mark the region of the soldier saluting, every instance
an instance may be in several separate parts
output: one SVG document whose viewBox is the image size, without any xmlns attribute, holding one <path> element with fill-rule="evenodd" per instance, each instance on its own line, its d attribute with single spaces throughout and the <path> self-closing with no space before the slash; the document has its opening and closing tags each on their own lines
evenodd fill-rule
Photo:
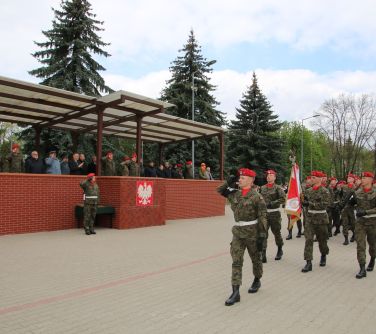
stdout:
<svg viewBox="0 0 376 334">
<path fill-rule="evenodd" d="M 284 243 L 281 234 L 281 214 L 279 209 L 281 205 L 285 203 L 286 198 L 285 194 L 283 190 L 280 186 L 275 184 L 276 176 L 276 172 L 273 170 L 267 170 L 266 172 L 267 184 L 262 186 L 260 192 L 264 199 L 266 204 L 267 210 L 267 230 L 266 237 L 264 241 L 263 249 L 262 254 L 262 262 L 265 263 L 267 262 L 266 254 L 268 233 L 269 227 L 271 227 L 271 230 L 274 235 L 276 244 L 278 249 L 275 260 L 280 260 L 283 254 L 282 247 Z"/>
<path fill-rule="evenodd" d="M 371 258 L 366 271 L 373 271 L 375 263 L 376 251 L 376 189 L 372 185 L 374 177 L 374 174 L 370 172 L 363 172 L 361 179 L 361 187 L 357 190 L 353 199 L 350 199 L 351 204 L 356 205 L 355 235 L 357 246 L 357 257 L 360 268 L 359 274 L 356 274 L 356 278 L 360 279 L 367 276 L 365 267 L 366 261 L 366 245 L 368 240 L 369 248 L 369 253 Z"/>
<path fill-rule="evenodd" d="M 330 195 L 328 189 L 322 186 L 322 178 L 325 174 L 320 171 L 311 171 L 311 181 L 312 187 L 307 189 L 304 195 L 304 200 L 302 204 L 306 209 L 305 224 L 305 238 L 304 259 L 306 260 L 306 264 L 302 270 L 305 273 L 312 270 L 313 248 L 313 241 L 314 235 L 316 235 L 319 245 L 321 255 L 320 266 L 326 266 L 326 256 L 329 252 L 329 249 L 327 245 L 328 231 L 328 225 L 329 223 L 327 211 L 326 211 L 330 201 Z"/>
<path fill-rule="evenodd" d="M 252 261 L 254 278 L 253 282 L 248 291 L 250 293 L 256 293 L 261 286 L 261 279 L 263 271 L 262 264 L 259 254 L 262 249 L 264 239 L 266 236 L 266 206 L 263 197 L 252 187 L 256 174 L 254 171 L 246 168 L 239 169 L 239 189 L 236 190 L 235 177 L 231 177 L 230 180 L 218 188 L 218 192 L 223 196 L 228 198 L 234 214 L 234 220 L 232 230 L 233 236 L 230 249 L 232 260 L 232 295 L 226 300 L 225 305 L 228 306 L 240 301 L 240 297 L 239 288 L 242 282 L 242 269 L 245 249 L 247 249 Z"/>
<path fill-rule="evenodd" d="M 94 173 L 87 174 L 87 179 L 79 184 L 84 191 L 84 227 L 86 235 L 95 234 L 94 227 L 94 223 L 96 215 L 97 207 L 99 200 L 99 188 L 96 182 L 96 178 Z"/>
</svg>

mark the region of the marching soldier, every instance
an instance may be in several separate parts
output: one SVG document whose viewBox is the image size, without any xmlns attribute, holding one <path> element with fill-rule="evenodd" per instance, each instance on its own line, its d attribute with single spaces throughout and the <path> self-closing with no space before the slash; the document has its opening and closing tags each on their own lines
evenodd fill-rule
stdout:
<svg viewBox="0 0 376 334">
<path fill-rule="evenodd" d="M 228 198 L 234 213 L 234 220 L 232 230 L 233 236 L 230 249 L 232 260 L 232 287 L 233 291 L 230 297 L 226 300 L 225 305 L 228 306 L 240 301 L 240 297 L 239 288 L 242 283 L 242 269 L 245 249 L 247 249 L 252 261 L 254 279 L 252 284 L 248 291 L 250 293 L 256 293 L 261 286 L 261 279 L 263 271 L 261 258 L 259 254 L 262 250 L 264 239 L 266 236 L 266 207 L 265 202 L 262 196 L 254 190 L 252 186 L 256 175 L 255 171 L 242 167 L 239 171 L 239 189 L 236 190 L 235 177 L 231 177 L 230 180 L 218 188 L 218 192 L 223 196 Z"/>
<path fill-rule="evenodd" d="M 314 235 L 316 235 L 319 244 L 320 254 L 321 252 L 320 266 L 326 266 L 326 257 L 329 252 L 329 249 L 327 245 L 328 230 L 327 226 L 329 222 L 328 220 L 327 209 L 330 200 L 329 196 L 329 192 L 326 188 L 322 186 L 322 178 L 324 174 L 319 171 L 311 171 L 311 177 L 312 187 L 306 190 L 302 204 L 306 208 L 305 223 L 305 238 L 304 259 L 306 260 L 306 264 L 302 270 L 304 273 L 312 271 L 313 247 L 313 243 Z"/>
<path fill-rule="evenodd" d="M 362 172 L 361 187 L 355 192 L 355 198 L 350 200 L 354 204 L 356 204 L 356 213 L 355 232 L 357 247 L 357 257 L 360 268 L 359 274 L 356 274 L 356 278 L 360 279 L 367 276 L 365 267 L 366 261 L 366 246 L 368 240 L 369 248 L 370 261 L 366 271 L 373 271 L 375 263 L 376 251 L 376 189 L 372 185 L 374 174 L 370 172 Z"/>
<path fill-rule="evenodd" d="M 266 254 L 268 233 L 270 227 L 273 234 L 275 238 L 275 242 L 278 248 L 275 260 L 281 260 L 283 253 L 282 247 L 284 243 L 281 234 L 281 214 L 279 209 L 280 205 L 284 204 L 286 199 L 285 194 L 283 190 L 280 186 L 275 184 L 276 176 L 276 172 L 273 170 L 267 170 L 266 172 L 267 184 L 261 187 L 260 192 L 264 199 L 266 204 L 267 210 L 267 230 L 266 237 L 264 241 L 263 249 L 262 254 L 262 262 L 265 263 L 267 262 Z"/>
<path fill-rule="evenodd" d="M 95 234 L 94 227 L 94 223 L 96 215 L 97 207 L 99 200 L 99 188 L 96 182 L 96 178 L 94 173 L 87 174 L 87 179 L 79 184 L 84 191 L 84 227 L 86 235 Z"/>
<path fill-rule="evenodd" d="M 355 224 L 354 205 L 348 202 L 348 199 L 354 194 L 355 190 L 355 178 L 356 178 L 354 174 L 349 173 L 347 177 L 347 185 L 342 186 L 342 200 L 340 204 L 343 208 L 341 213 L 341 217 L 343 225 L 343 233 L 345 240 L 343 245 L 349 245 L 349 238 L 348 238 L 350 229 L 352 232 L 352 236 L 350 242 L 355 242 Z"/>
</svg>

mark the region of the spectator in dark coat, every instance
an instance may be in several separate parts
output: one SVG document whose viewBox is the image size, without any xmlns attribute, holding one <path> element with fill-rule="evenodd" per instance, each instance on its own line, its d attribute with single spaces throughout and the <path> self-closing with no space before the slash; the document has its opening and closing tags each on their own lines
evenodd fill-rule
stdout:
<svg viewBox="0 0 376 334">
<path fill-rule="evenodd" d="M 163 178 L 164 176 L 164 165 L 162 164 L 160 164 L 158 168 L 156 170 L 156 174 L 158 178 Z"/>
<path fill-rule="evenodd" d="M 162 177 L 167 178 L 172 178 L 171 171 L 171 166 L 167 160 L 164 165 L 164 174 L 163 174 L 164 176 Z"/>
<path fill-rule="evenodd" d="M 150 161 L 148 165 L 148 166 L 145 167 L 144 172 L 144 176 L 147 177 L 157 177 L 157 170 L 154 165 L 154 162 L 152 161 Z"/>
<path fill-rule="evenodd" d="M 83 162 L 82 164 L 79 160 L 79 155 L 78 153 L 74 153 L 72 157 L 72 159 L 69 163 L 70 173 L 72 175 L 82 175 L 82 170 Z"/>
<path fill-rule="evenodd" d="M 65 154 L 62 156 L 62 160 L 60 164 L 61 170 L 61 174 L 68 175 L 70 174 L 70 170 L 68 160 L 68 156 L 69 155 Z"/>
<path fill-rule="evenodd" d="M 37 151 L 33 151 L 32 150 L 31 155 L 25 162 L 25 173 L 41 174 L 45 173 L 45 165 L 43 159 L 40 159 Z"/>
<path fill-rule="evenodd" d="M 87 166 L 85 155 L 82 153 L 80 153 L 79 156 L 79 161 L 81 164 L 81 174 L 83 175 L 87 175 L 88 173 L 88 164 Z"/>
<path fill-rule="evenodd" d="M 93 155 L 92 157 L 92 161 L 93 162 L 89 163 L 88 168 L 88 174 L 91 173 L 97 174 L 96 173 L 96 165 L 97 159 L 96 155 Z"/>
</svg>

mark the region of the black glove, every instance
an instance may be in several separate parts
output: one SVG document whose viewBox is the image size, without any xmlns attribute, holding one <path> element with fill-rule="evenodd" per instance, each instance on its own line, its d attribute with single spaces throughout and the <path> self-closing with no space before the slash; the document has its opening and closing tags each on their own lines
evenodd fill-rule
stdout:
<svg viewBox="0 0 376 334">
<path fill-rule="evenodd" d="M 256 241 L 256 245 L 257 251 L 262 252 L 263 249 L 264 239 L 263 237 L 258 237 Z"/>
<path fill-rule="evenodd" d="M 227 184 L 232 188 L 236 188 L 237 187 L 238 177 L 234 175 L 230 175 L 227 180 Z"/>
<path fill-rule="evenodd" d="M 303 207 L 308 207 L 309 205 L 309 201 L 303 201 L 302 204 Z"/>
<path fill-rule="evenodd" d="M 359 208 L 356 210 L 356 216 L 358 217 L 362 217 L 366 215 L 367 214 L 365 209 Z"/>
<path fill-rule="evenodd" d="M 357 200 L 355 196 L 353 195 L 352 195 L 349 200 L 349 204 L 352 206 L 356 205 L 357 204 Z"/>
<path fill-rule="evenodd" d="M 228 187 L 224 189 L 221 193 L 221 195 L 227 198 L 229 195 L 233 193 L 239 191 L 235 188 Z"/>
</svg>

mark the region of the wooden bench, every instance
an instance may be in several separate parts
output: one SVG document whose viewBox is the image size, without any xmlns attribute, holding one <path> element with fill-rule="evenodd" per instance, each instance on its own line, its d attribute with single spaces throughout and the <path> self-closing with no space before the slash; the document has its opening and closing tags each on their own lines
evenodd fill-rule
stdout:
<svg viewBox="0 0 376 334">
<path fill-rule="evenodd" d="M 97 205 L 96 217 L 100 215 L 110 215 L 110 228 L 112 228 L 112 220 L 113 216 L 115 213 L 115 208 L 111 206 Z M 80 223 L 80 219 L 84 218 L 83 217 L 83 204 L 80 204 L 75 206 L 75 216 L 77 220 L 77 227 L 79 227 Z"/>
</svg>

